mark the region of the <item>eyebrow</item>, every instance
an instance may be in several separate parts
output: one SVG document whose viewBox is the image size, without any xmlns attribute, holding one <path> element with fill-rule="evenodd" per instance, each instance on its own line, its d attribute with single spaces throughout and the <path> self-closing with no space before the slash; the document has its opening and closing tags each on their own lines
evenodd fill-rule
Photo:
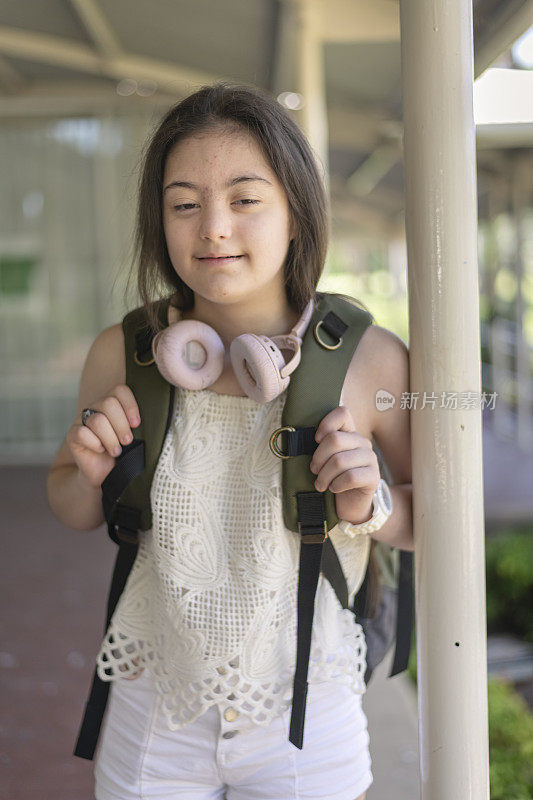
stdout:
<svg viewBox="0 0 533 800">
<path fill-rule="evenodd" d="M 273 185 L 269 180 L 257 175 L 253 174 L 249 175 L 239 176 L 232 179 L 226 184 L 226 188 L 229 188 L 239 183 L 249 182 L 262 181 L 273 187 Z M 173 181 L 166 186 L 163 191 L 173 187 L 179 187 L 196 190 L 200 187 L 190 182 L 184 181 Z"/>
</svg>

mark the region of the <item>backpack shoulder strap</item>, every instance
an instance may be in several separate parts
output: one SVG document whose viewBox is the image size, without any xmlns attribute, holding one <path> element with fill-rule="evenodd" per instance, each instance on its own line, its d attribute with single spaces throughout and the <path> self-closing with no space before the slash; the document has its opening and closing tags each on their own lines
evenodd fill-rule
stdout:
<svg viewBox="0 0 533 800">
<path fill-rule="evenodd" d="M 271 443 L 282 432 L 286 435 L 287 445 L 282 465 L 283 501 L 284 522 L 289 529 L 299 533 L 301 525 L 299 504 L 306 506 L 306 495 L 321 498 L 324 504 L 324 518 L 328 531 L 339 522 L 335 507 L 335 496 L 330 492 L 318 493 L 314 487 L 315 477 L 309 468 L 311 457 L 317 446 L 314 436 L 319 423 L 324 416 L 339 405 L 344 380 L 352 357 L 364 332 L 374 320 L 372 315 L 355 304 L 353 299 L 338 294 L 317 292 L 317 303 L 302 341 L 300 364 L 292 374 L 282 414 L 282 427 L 272 434 Z M 304 454 L 306 458 L 293 458 Z"/>
<path fill-rule="evenodd" d="M 152 522 L 150 492 L 154 472 L 172 416 L 175 388 L 163 378 L 156 366 L 151 350 L 151 344 L 154 332 L 147 322 L 143 306 L 128 313 L 122 321 L 125 344 L 126 372 L 126 383 L 132 391 L 139 407 L 141 419 L 140 425 L 133 431 L 134 439 L 129 445 L 125 446 L 114 467 L 102 484 L 103 504 L 110 537 L 118 544 L 120 540 L 132 543 L 138 542 L 138 531 L 149 530 Z M 167 327 L 169 297 L 158 304 L 158 313 L 162 326 Z"/>
<path fill-rule="evenodd" d="M 148 327 L 143 306 L 127 313 L 122 322 L 125 342 L 126 383 L 132 390 L 140 409 L 141 423 L 135 430 L 133 443 L 124 447 L 113 468 L 102 484 L 102 500 L 110 537 L 119 545 L 116 556 L 106 610 L 105 634 L 138 552 L 138 531 L 151 528 L 150 487 L 157 462 L 171 418 L 174 390 L 160 375 L 151 355 L 152 328 Z M 73 755 L 89 760 L 93 759 L 109 694 L 110 682 L 100 680 L 96 666 Z M 168 298 L 160 303 L 158 311 L 162 325 L 167 326 Z"/>
<path fill-rule="evenodd" d="M 327 532 L 339 522 L 332 492 L 318 492 L 314 486 L 315 477 L 309 469 L 310 459 L 317 446 L 314 436 L 322 418 L 339 405 L 344 380 L 353 354 L 364 332 L 373 321 L 372 315 L 355 304 L 352 299 L 330 293 L 317 293 L 317 302 L 302 342 L 300 363 L 292 376 L 282 414 L 282 426 L 271 434 L 270 450 L 282 458 L 283 512 L 286 527 L 300 534 L 300 553 L 298 587 L 298 601 L 297 644 L 289 738 L 297 748 L 302 749 L 306 702 L 308 687 L 307 682 L 314 612 L 314 604 L 324 547 L 329 548 L 329 564 L 341 568 L 333 548 L 327 538 Z M 277 443 L 278 438 L 284 431 L 286 438 L 286 451 L 282 454 Z"/>
<path fill-rule="evenodd" d="M 352 297 L 328 293 L 317 293 L 318 302 L 303 339 L 301 363 L 292 376 L 282 416 L 282 427 L 272 433 L 271 450 L 282 457 L 283 511 L 286 527 L 301 534 L 298 592 L 298 636 L 289 739 L 297 748 L 302 749 L 307 688 L 307 678 L 316 591 L 320 569 L 330 582 L 344 608 L 349 604 L 346 581 L 337 555 L 326 533 L 338 523 L 334 495 L 328 491 L 318 493 L 314 487 L 315 476 L 309 469 L 310 458 L 317 446 L 314 436 L 321 419 L 339 404 L 344 380 L 352 357 L 364 332 L 374 321 L 373 315 L 356 305 Z M 412 622 L 412 553 L 396 550 L 378 541 L 376 549 L 381 557 L 378 561 L 381 575 L 397 597 L 396 632 L 396 651 L 391 677 L 406 668 L 409 654 Z M 283 432 L 286 438 L 285 454 L 279 451 L 276 440 Z M 386 469 L 378 449 L 379 471 Z M 387 632 L 393 635 L 394 625 L 387 622 Z M 363 601 L 367 582 L 367 575 L 361 591 Z"/>
</svg>

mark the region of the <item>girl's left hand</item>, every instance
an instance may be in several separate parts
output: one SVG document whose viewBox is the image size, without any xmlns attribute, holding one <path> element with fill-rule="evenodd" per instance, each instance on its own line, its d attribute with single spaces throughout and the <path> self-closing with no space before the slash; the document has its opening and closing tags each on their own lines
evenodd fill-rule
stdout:
<svg viewBox="0 0 533 800">
<path fill-rule="evenodd" d="M 322 492 L 328 489 L 335 494 L 336 510 L 338 518 L 356 524 L 364 522 L 371 518 L 373 506 L 372 499 L 381 478 L 378 460 L 370 441 L 356 431 L 352 415 L 347 407 L 341 405 L 329 412 L 321 421 L 314 437 L 319 443 L 311 459 L 310 470 L 318 475 L 315 482 L 315 489 Z"/>
</svg>

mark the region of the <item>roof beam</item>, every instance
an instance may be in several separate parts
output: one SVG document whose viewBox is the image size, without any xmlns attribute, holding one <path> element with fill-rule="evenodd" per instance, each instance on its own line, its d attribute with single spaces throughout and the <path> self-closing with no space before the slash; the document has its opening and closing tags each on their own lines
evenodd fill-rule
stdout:
<svg viewBox="0 0 533 800">
<path fill-rule="evenodd" d="M 75 10 L 100 53 L 107 56 L 115 56 L 122 52 L 123 49 L 120 44 L 119 40 L 100 7 L 97 0 L 69 0 Z"/>
<path fill-rule="evenodd" d="M 355 108 L 342 107 L 331 101 L 328 105 L 328 118 L 330 146 L 348 150 L 353 149 L 362 151 L 373 150 L 378 143 L 385 141 L 401 140 L 403 129 L 401 120 L 392 119 L 386 109 L 368 106 Z"/>
<path fill-rule="evenodd" d="M 176 92 L 168 93 L 160 91 L 149 97 L 149 104 L 146 98 L 134 93 L 128 96 L 119 96 L 113 83 L 104 78 L 100 81 L 69 81 L 67 85 L 62 81 L 50 81 L 27 85 L 24 90 L 8 95 L 0 95 L 0 119 L 37 118 L 115 113 L 126 110 L 136 113 L 151 113 L 155 110 L 166 111 L 177 99 Z"/>
<path fill-rule="evenodd" d="M 327 5 L 322 1 L 322 24 L 321 37 L 324 42 L 373 42 L 400 41 L 399 3 L 388 0 L 339 0 L 328 0 Z"/>
<path fill-rule="evenodd" d="M 58 65 L 68 69 L 104 76 L 114 80 L 128 78 L 140 81 L 153 80 L 160 89 L 176 93 L 188 93 L 199 84 L 211 83 L 220 78 L 220 75 L 192 69 L 170 62 L 122 53 L 113 57 L 103 56 L 85 45 L 65 38 L 0 26 L 0 54 L 30 60 L 36 62 Z"/>
<path fill-rule="evenodd" d="M 401 146 L 399 145 L 378 145 L 347 179 L 347 185 L 351 193 L 359 197 L 363 197 L 370 194 L 374 190 L 378 184 L 390 171 L 397 162 L 401 160 L 403 155 Z"/>
<path fill-rule="evenodd" d="M 376 208 L 363 201 L 344 194 L 341 187 L 339 192 L 332 190 L 332 230 L 336 232 L 340 229 L 349 229 L 356 237 L 362 230 L 366 233 L 373 232 L 387 237 L 393 229 L 397 228 L 399 215 L 403 214 L 400 197 L 398 204 L 386 211 L 382 208 Z"/>
<path fill-rule="evenodd" d="M 480 43 L 474 54 L 474 74 L 475 78 L 479 77 L 501 54 L 510 48 L 517 39 L 530 28 L 533 23 L 533 0 L 523 0 L 523 3 L 502 3 L 499 8 L 499 13 L 492 13 L 490 21 L 490 29 L 485 35 L 485 41 Z"/>
</svg>

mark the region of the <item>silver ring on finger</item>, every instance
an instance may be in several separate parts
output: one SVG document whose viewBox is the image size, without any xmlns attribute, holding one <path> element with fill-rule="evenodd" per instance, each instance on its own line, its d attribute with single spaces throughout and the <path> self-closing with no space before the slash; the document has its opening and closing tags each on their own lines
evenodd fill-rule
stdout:
<svg viewBox="0 0 533 800">
<path fill-rule="evenodd" d="M 81 415 L 81 419 L 82 425 L 87 426 L 87 419 L 92 415 L 99 412 L 96 410 L 88 408 L 86 408 L 82 410 Z"/>
</svg>

